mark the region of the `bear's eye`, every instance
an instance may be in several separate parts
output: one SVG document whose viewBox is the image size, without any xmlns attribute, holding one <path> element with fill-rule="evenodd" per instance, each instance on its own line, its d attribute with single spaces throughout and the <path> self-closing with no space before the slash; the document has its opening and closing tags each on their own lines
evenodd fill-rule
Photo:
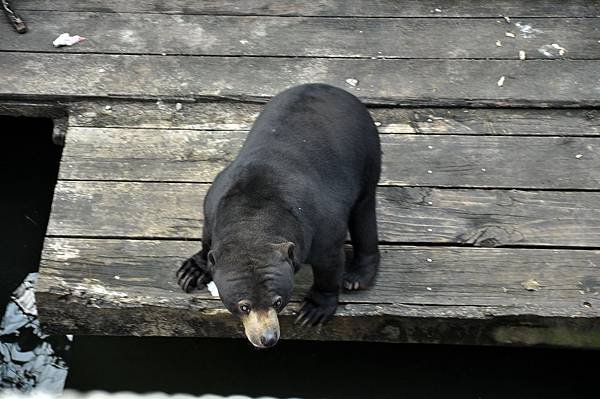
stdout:
<svg viewBox="0 0 600 399">
<path fill-rule="evenodd" d="M 250 306 L 246 304 L 242 304 L 241 306 L 240 304 L 240 309 L 242 312 L 247 314 L 250 313 Z"/>
<path fill-rule="evenodd" d="M 281 307 L 282 303 L 282 302 L 281 298 L 279 298 L 274 302 L 273 306 L 275 309 L 279 309 Z"/>
</svg>

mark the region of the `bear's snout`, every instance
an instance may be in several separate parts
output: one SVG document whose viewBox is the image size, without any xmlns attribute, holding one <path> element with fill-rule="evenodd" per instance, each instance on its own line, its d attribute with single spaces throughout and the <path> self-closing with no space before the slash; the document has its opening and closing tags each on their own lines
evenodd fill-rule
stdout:
<svg viewBox="0 0 600 399">
<path fill-rule="evenodd" d="M 280 334 L 277 312 L 272 308 L 264 311 L 258 310 L 253 310 L 247 315 L 242 317 L 242 320 L 247 338 L 255 347 L 262 348 L 272 347 L 276 344 L 279 338 Z"/>
<path fill-rule="evenodd" d="M 278 340 L 278 333 L 275 331 L 271 330 L 267 330 L 262 334 L 260 338 L 261 344 L 265 347 L 270 347 L 276 344 Z"/>
</svg>

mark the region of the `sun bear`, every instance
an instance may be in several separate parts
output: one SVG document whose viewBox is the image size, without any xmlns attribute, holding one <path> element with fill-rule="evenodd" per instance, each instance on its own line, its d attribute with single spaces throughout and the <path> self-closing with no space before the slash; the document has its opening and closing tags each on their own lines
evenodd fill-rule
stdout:
<svg viewBox="0 0 600 399">
<path fill-rule="evenodd" d="M 177 273 L 179 286 L 188 293 L 214 280 L 223 303 L 228 310 L 242 320 L 246 335 L 252 344 L 261 348 L 273 346 L 280 337 L 278 315 L 292 296 L 294 274 L 302 264 L 310 264 L 313 270 L 314 280 L 295 321 L 304 324 L 316 325 L 328 321 L 336 310 L 340 289 L 353 290 L 366 289 L 374 282 L 379 262 L 375 195 L 381 167 L 381 149 L 377 129 L 366 107 L 353 95 L 341 89 L 325 84 L 305 84 L 285 90 L 270 100 L 255 122 L 235 160 L 217 175 L 204 200 L 204 224 L 201 250 L 183 263 Z M 345 266 L 344 246 L 349 230 L 353 248 L 353 259 Z"/>
</svg>

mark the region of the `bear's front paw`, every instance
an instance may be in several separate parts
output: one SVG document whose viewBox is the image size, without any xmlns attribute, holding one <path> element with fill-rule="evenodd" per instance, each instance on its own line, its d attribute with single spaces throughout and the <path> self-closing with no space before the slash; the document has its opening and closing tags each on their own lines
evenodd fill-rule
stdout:
<svg viewBox="0 0 600 399">
<path fill-rule="evenodd" d="M 330 294 L 317 293 L 312 291 L 305 299 L 295 321 L 296 325 L 300 322 L 301 326 L 310 325 L 312 326 L 324 324 L 333 316 L 336 310 L 338 302 L 338 294 Z"/>
<path fill-rule="evenodd" d="M 193 256 L 185 261 L 179 269 L 176 274 L 178 278 L 178 284 L 184 291 L 188 293 L 192 291 L 196 288 L 201 289 L 209 282 L 212 280 L 212 276 L 209 271 L 199 265 Z"/>
</svg>

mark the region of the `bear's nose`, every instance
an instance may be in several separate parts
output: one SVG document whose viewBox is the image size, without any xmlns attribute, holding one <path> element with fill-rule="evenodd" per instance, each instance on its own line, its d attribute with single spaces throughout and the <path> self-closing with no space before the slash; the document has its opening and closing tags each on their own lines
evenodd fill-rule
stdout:
<svg viewBox="0 0 600 399">
<path fill-rule="evenodd" d="M 275 332 L 271 330 L 266 330 L 260 337 L 261 344 L 265 346 L 266 347 L 270 347 L 276 344 L 278 340 L 278 336 L 277 336 L 276 332 Z"/>
</svg>

